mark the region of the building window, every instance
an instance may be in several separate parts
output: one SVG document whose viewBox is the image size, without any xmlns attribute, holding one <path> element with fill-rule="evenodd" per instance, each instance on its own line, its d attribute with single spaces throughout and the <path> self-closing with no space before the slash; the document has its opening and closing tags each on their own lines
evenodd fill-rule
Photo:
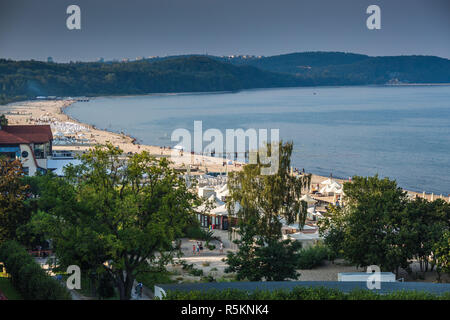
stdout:
<svg viewBox="0 0 450 320">
<path fill-rule="evenodd" d="M 44 159 L 45 157 L 45 148 L 44 144 L 35 144 L 34 147 L 34 152 L 36 159 Z"/>
</svg>

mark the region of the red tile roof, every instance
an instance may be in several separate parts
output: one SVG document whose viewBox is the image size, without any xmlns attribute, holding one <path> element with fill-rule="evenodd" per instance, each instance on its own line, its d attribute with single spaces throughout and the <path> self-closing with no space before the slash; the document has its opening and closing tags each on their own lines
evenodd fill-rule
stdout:
<svg viewBox="0 0 450 320">
<path fill-rule="evenodd" d="M 51 130 L 50 125 L 15 125 L 9 126 L 3 126 L 0 130 L 0 144 L 19 144 L 40 143 L 44 143 L 52 140 L 53 136 Z"/>
</svg>

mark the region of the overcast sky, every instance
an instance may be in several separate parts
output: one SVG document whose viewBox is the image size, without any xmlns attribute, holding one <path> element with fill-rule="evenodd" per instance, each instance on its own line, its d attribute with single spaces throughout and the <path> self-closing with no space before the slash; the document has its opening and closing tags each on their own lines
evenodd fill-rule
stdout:
<svg viewBox="0 0 450 320">
<path fill-rule="evenodd" d="M 225 55 L 237 54 L 268 55 L 306 51 L 340 51 L 362 53 L 374 56 L 379 55 L 424 54 L 450 58 L 450 0 L 444 0 L 222 0 L 18 0 L 0 0 L 0 58 L 47 60 L 48 55 L 61 62 L 73 60 L 93 61 L 103 56 L 106 60 L 128 58 L 196 53 L 202 54 Z M 68 30 L 66 26 L 66 9 L 71 3 L 81 7 L 81 30 Z M 371 3 L 381 7 L 381 30 L 369 30 L 366 26 L 366 9 Z"/>
</svg>

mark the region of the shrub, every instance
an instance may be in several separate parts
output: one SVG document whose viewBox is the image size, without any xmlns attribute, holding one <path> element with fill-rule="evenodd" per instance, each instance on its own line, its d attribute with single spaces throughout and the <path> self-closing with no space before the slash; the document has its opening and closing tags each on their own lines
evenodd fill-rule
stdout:
<svg viewBox="0 0 450 320">
<path fill-rule="evenodd" d="M 330 251 L 326 246 L 322 245 L 316 245 L 316 246 L 300 250 L 298 261 L 298 267 L 301 269 L 312 269 L 316 267 L 321 265 L 325 260 L 329 259 Z"/>
<path fill-rule="evenodd" d="M 189 264 L 184 261 L 182 261 L 182 269 L 187 271 L 190 274 L 194 276 L 203 276 L 203 270 L 199 269 L 196 269 L 193 264 Z"/>
<path fill-rule="evenodd" d="M 199 269 L 192 268 L 194 269 L 189 270 L 189 274 L 193 275 L 194 276 L 203 276 L 203 270 Z"/>
<path fill-rule="evenodd" d="M 337 289 L 321 287 L 314 288 L 308 287 L 296 287 L 291 290 L 282 289 L 270 291 L 268 290 L 257 290 L 250 292 L 244 290 L 232 289 L 220 290 L 214 289 L 206 291 L 169 291 L 164 299 L 167 300 L 450 300 L 450 292 L 440 295 L 431 294 L 426 292 L 412 291 L 397 291 L 385 294 L 381 294 L 367 290 L 354 290 L 348 293 L 345 293 Z"/>
<path fill-rule="evenodd" d="M 71 298 L 69 292 L 56 280 L 51 277 L 41 268 L 21 245 L 14 241 L 5 241 L 0 247 L 0 260 L 4 263 L 6 270 L 11 276 L 13 285 L 22 295 L 24 299 L 33 300 L 70 300 Z"/>
</svg>

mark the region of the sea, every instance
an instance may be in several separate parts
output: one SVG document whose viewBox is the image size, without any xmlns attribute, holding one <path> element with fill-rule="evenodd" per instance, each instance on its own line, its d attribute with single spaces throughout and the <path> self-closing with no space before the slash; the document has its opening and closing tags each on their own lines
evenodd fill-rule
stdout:
<svg viewBox="0 0 450 320">
<path fill-rule="evenodd" d="M 73 104 L 65 110 L 68 115 L 82 122 L 94 125 L 98 128 L 116 132 L 123 132 L 136 138 L 140 143 L 161 146 L 175 146 L 179 141 L 171 141 L 172 132 L 177 129 L 185 129 L 194 134 L 194 121 L 202 121 L 203 132 L 210 128 L 218 129 L 226 136 L 226 129 L 279 129 L 280 138 L 294 143 L 292 165 L 299 169 L 321 175 L 347 179 L 353 175 L 366 176 L 378 175 L 396 180 L 399 186 L 414 191 L 448 195 L 450 191 L 450 85 L 407 85 L 401 86 L 361 86 L 260 89 L 235 92 L 156 94 L 120 97 L 100 97 Z"/>
</svg>

